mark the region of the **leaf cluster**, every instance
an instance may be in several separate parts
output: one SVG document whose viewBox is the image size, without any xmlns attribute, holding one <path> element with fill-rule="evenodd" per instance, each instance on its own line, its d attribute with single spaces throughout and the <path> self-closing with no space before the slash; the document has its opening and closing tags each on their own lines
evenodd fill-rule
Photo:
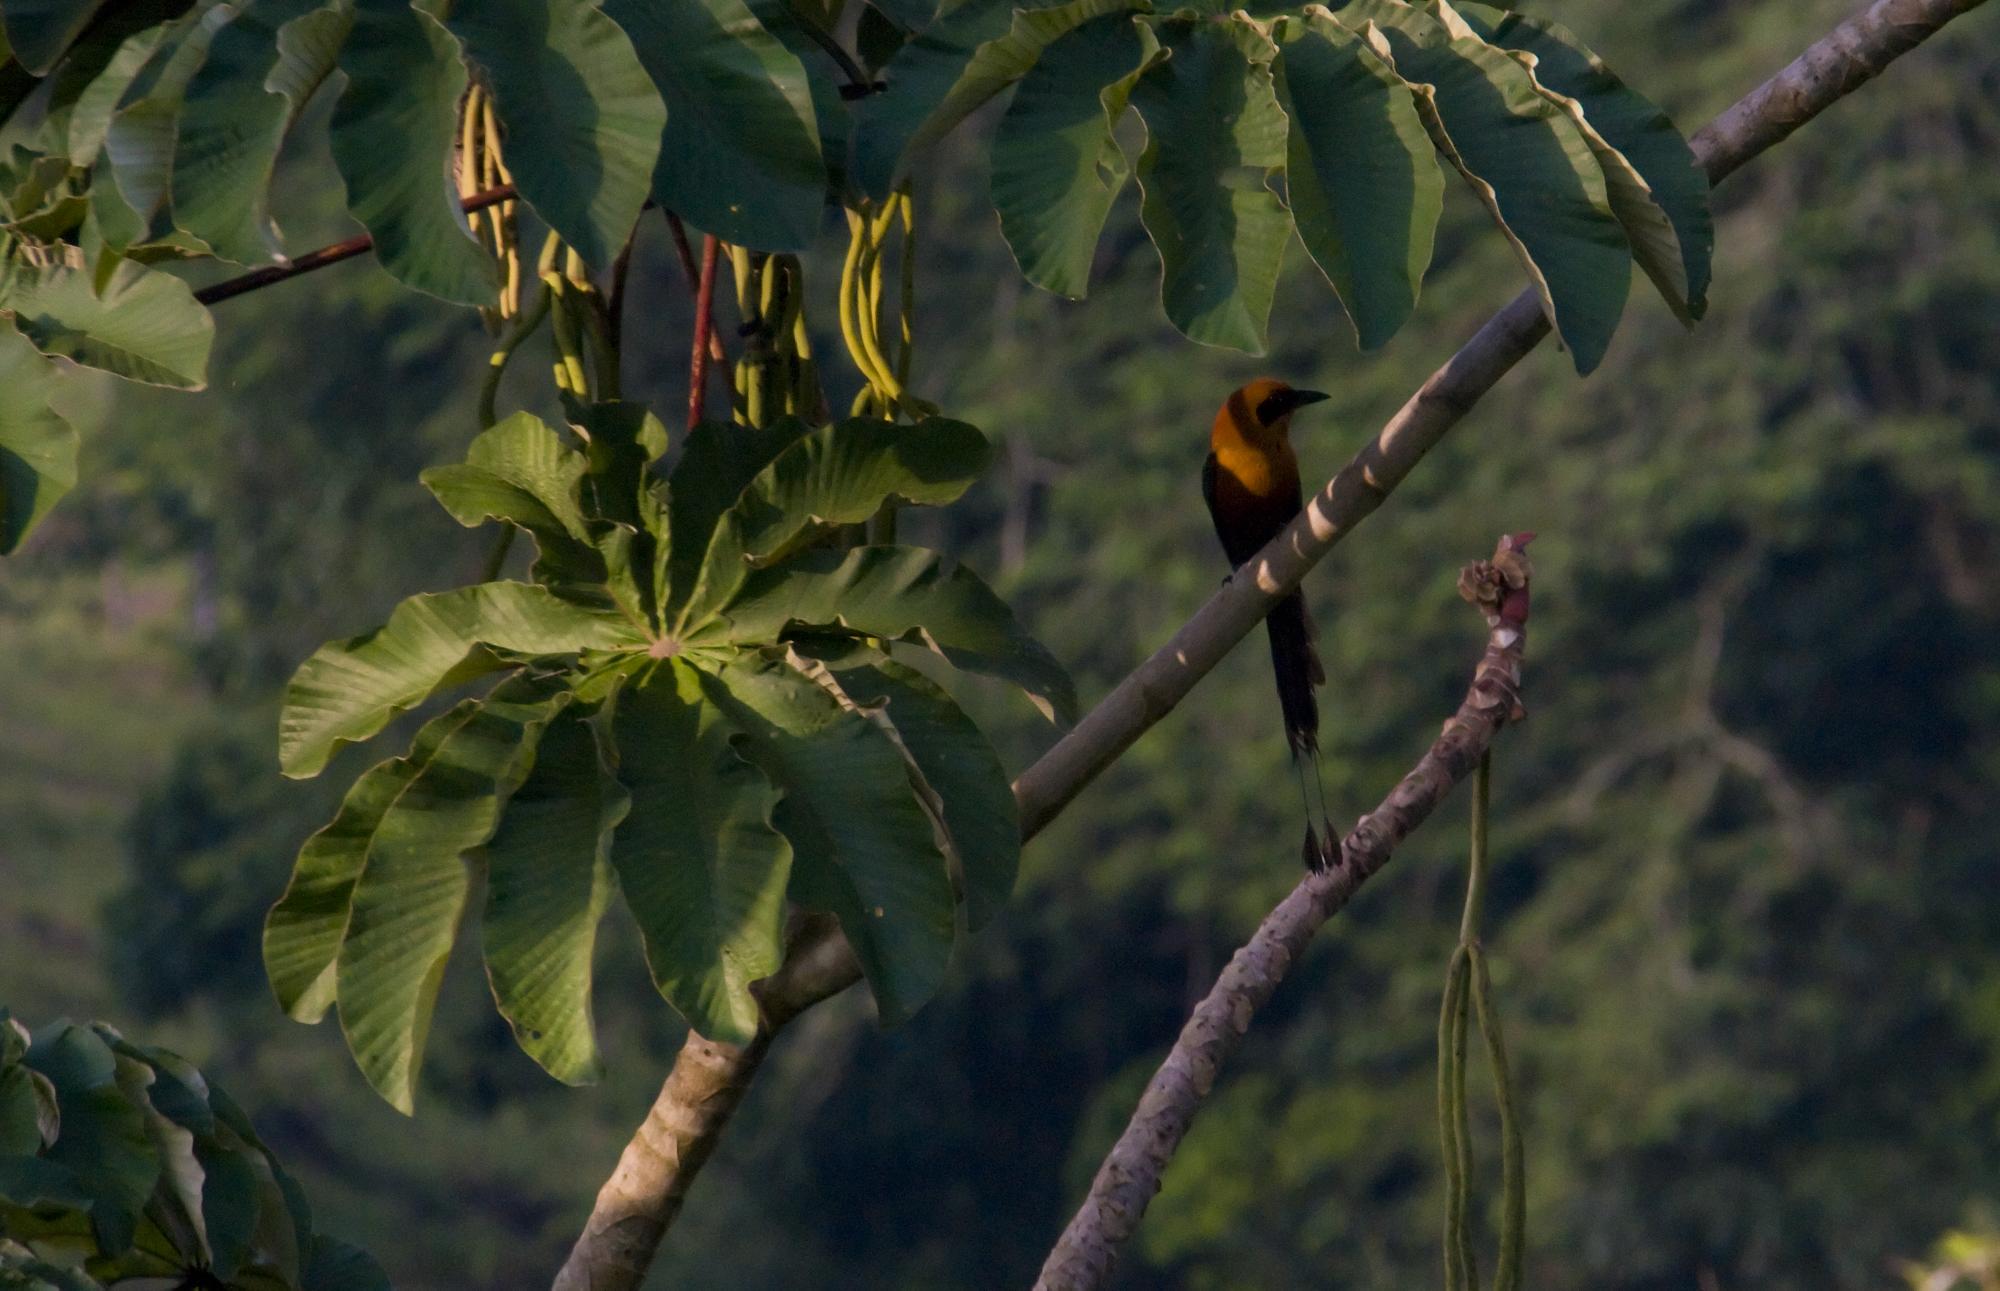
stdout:
<svg viewBox="0 0 2000 1291">
<path fill-rule="evenodd" d="M 241 1110 L 189 1062 L 168 1050 L 131 1043 L 108 1025 L 58 1022 L 34 1034 L 0 1008 L 0 1287 L 81 1291 L 134 1279 L 159 1279 L 229 1291 L 387 1291 L 387 1280 L 367 1253 L 315 1230 L 304 1195 L 259 1138 Z"/>
<path fill-rule="evenodd" d="M 841 7 L 779 0 L 463 0 L 445 7 L 386 0 L 151 0 L 126 6 L 59 0 L 5 6 L 0 113 L 12 151 L 0 168 L 0 308 L 39 352 L 182 389 L 203 384 L 213 324 L 183 283 L 152 265 L 197 256 L 253 264 L 283 257 L 268 195 L 280 153 L 322 87 L 339 87 L 324 121 L 351 215 L 369 231 L 376 260 L 404 285 L 465 305 L 493 305 L 501 271 L 469 231 L 452 178 L 467 87 L 485 89 L 520 200 L 590 267 L 606 268 L 650 202 L 738 246 L 802 251 L 820 229 L 826 203 L 886 197 L 927 146 L 1018 82 L 992 148 L 993 205 L 1024 275 L 1050 291 L 1081 297 L 1112 200 L 1136 172 L 1145 225 L 1161 257 L 1164 311 L 1181 333 L 1204 343 L 1262 352 L 1285 249 L 1295 232 L 1345 305 L 1364 347 L 1382 345 L 1407 319 L 1430 260 L 1443 187 L 1438 157 L 1460 173 L 1505 236 L 1581 373 L 1596 367 L 1621 313 L 1635 260 L 1684 320 L 1703 311 L 1711 240 L 1706 183 L 1674 126 L 1559 25 L 1474 3 L 1351 0 L 1342 7 L 1080 0 L 1015 9 L 1013 0 L 871 3 L 858 29 L 866 71 L 834 41 Z M 75 435 L 31 392 L 0 408 L 0 551 L 10 550 L 74 479 Z M 1129 107 L 1149 132 L 1134 168 L 1116 134 Z"/>
<path fill-rule="evenodd" d="M 1023 274 L 1048 290 L 1081 298 L 1110 206 L 1132 171 L 1116 130 L 1129 107 L 1144 120 L 1148 139 L 1137 161 L 1144 223 L 1163 261 L 1162 301 L 1170 321 L 1192 340 L 1262 352 L 1283 256 L 1294 230 L 1345 305 L 1365 348 L 1383 344 L 1408 318 L 1431 255 L 1443 186 L 1438 157 L 1460 174 L 1508 241 L 1581 373 L 1596 367 L 1621 314 L 1634 260 L 1684 321 L 1703 312 L 1712 239 L 1706 181 L 1673 124 L 1560 25 L 1475 3 L 1352 0 L 1340 6 L 1196 4 L 1155 8 L 1141 0 L 1082 0 L 1014 12 L 1008 3 L 972 1 L 950 8 L 884 66 L 887 92 L 863 105 L 854 179 L 872 192 L 885 191 L 909 157 L 1009 85 L 1020 82 L 992 145 L 992 198 Z"/>
<path fill-rule="evenodd" d="M 668 475 L 654 471 L 666 435 L 643 409 L 572 405 L 570 436 L 521 413 L 475 439 L 463 464 L 427 471 L 424 482 L 462 524 L 499 520 L 535 540 L 533 582 L 490 582 L 404 601 L 378 631 L 323 647 L 297 670 L 281 716 L 280 753 L 287 775 L 316 775 L 340 745 L 373 737 L 400 712 L 476 677 L 502 677 L 484 697 L 463 700 L 422 726 L 407 752 L 362 774 L 332 822 L 309 840 L 265 930 L 265 963 L 285 1009 L 311 1022 L 336 1003 L 349 1046 L 376 1089 L 408 1111 L 439 981 L 479 875 L 485 877 L 484 954 L 496 1001 L 524 1050 L 561 1080 L 591 1080 L 599 1068 L 588 1000 L 597 923 L 616 893 L 638 922 L 655 986 L 693 1028 L 713 1038 L 746 1043 L 760 1026 L 752 984 L 778 967 L 787 902 L 835 914 L 857 952 L 885 1022 L 904 1019 L 938 988 L 960 923 L 977 927 L 1005 900 L 1018 862 L 1018 821 L 1005 773 L 983 736 L 940 686 L 894 656 L 905 648 L 1013 683 L 1053 717 L 1075 704 L 1067 675 L 975 574 L 919 547 L 826 545 L 889 501 L 935 505 L 957 498 L 986 465 L 989 445 L 973 427 L 935 417 L 911 426 L 857 418 L 810 430 L 800 422 L 695 428 Z"/>
</svg>

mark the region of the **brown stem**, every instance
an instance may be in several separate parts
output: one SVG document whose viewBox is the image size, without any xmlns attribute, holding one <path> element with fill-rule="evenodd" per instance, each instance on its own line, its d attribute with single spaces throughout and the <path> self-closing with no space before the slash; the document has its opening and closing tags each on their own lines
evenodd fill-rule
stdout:
<svg viewBox="0 0 2000 1291">
<path fill-rule="evenodd" d="M 719 242 L 712 234 L 704 238 L 703 256 L 695 307 L 694 329 L 690 361 L 688 426 L 691 430 L 703 420 L 711 341 L 714 336 L 712 309 L 714 286 L 719 256 Z"/>
<path fill-rule="evenodd" d="M 1339 864 L 1322 873 L 1309 873 L 1263 921 L 1254 936 L 1237 952 L 1193 1014 L 1147 1088 L 1131 1120 L 1099 1168 L 1086 1199 L 1048 1257 L 1035 1291 L 1085 1291 L 1102 1285 L 1160 1185 L 1163 1172 L 1254 1017 L 1303 954 L 1311 938 L 1478 764 L 1502 726 L 1520 716 L 1521 665 L 1526 633 L 1526 566 L 1522 563 L 1518 580 L 1506 585 L 1496 576 L 1485 579 L 1487 589 L 1509 586 L 1521 593 L 1516 603 L 1482 598 L 1490 631 L 1464 700 L 1427 752 L 1376 809 L 1363 817 L 1342 842 Z M 1467 570 L 1489 572 L 1525 544 L 1526 536 L 1503 537 L 1494 560 Z"/>
<path fill-rule="evenodd" d="M 1409 471 L 1548 331 L 1532 293 L 1524 293 L 1497 314 L 1427 381 L 1366 447 L 1314 498 L 1311 508 L 1251 561 L 1254 577 L 1233 579 L 1166 645 L 1102 700 L 1072 732 L 1014 783 L 1026 841 L 1049 823 L 1075 794 L 1174 706 L 1340 539 L 1378 506 Z M 1803 124 L 1980 0 L 1875 0 L 1693 138 L 1696 154 L 1713 179 L 1726 175 Z M 837 993 L 859 979 L 850 956 L 835 966 L 817 957 L 827 946 L 803 938 L 792 955 L 815 957 L 792 975 L 797 997 L 807 1005 Z M 676 1198 L 710 1147 L 684 1155 Z M 628 1291 L 639 1284 L 635 1275 L 593 1283 L 595 1291 Z M 591 1241 L 589 1228 L 570 1257 L 574 1264 Z M 1199 650 L 1182 662 L 1174 654 L 1183 647 Z M 820 934 L 825 943 L 839 943 L 837 930 Z"/>
<path fill-rule="evenodd" d="M 282 264 L 265 267 L 205 287 L 194 293 L 198 302 L 209 305 L 288 280 L 324 267 L 363 255 L 373 248 L 372 236 L 363 235 L 314 250 Z M 514 185 L 506 184 L 468 196 L 461 201 L 462 210 L 470 213 L 517 197 Z"/>
<path fill-rule="evenodd" d="M 701 274 L 683 224 L 677 215 L 671 211 L 662 211 L 671 231 L 678 258 L 681 263 L 691 293 L 698 292 Z M 714 365 L 728 371 L 728 358 L 719 333 L 711 327 L 710 336 L 710 361 Z"/>
</svg>

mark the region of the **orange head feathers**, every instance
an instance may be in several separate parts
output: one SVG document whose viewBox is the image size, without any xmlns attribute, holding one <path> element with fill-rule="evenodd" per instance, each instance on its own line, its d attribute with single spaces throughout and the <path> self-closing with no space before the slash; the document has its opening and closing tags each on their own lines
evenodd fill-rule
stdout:
<svg viewBox="0 0 2000 1291">
<path fill-rule="evenodd" d="M 1328 395 L 1317 391 L 1296 389 L 1284 382 L 1269 377 L 1253 380 L 1230 395 L 1216 415 L 1215 438 L 1223 438 L 1229 432 L 1251 444 L 1268 445 L 1285 442 L 1292 413 L 1299 408 L 1328 399 Z"/>
</svg>

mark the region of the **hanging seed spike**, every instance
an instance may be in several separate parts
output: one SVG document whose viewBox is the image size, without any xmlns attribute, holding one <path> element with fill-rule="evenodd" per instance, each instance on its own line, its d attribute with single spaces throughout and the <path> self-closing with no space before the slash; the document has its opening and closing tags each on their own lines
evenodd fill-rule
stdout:
<svg viewBox="0 0 2000 1291">
<path fill-rule="evenodd" d="M 775 256 L 766 255 L 759 258 L 756 265 L 756 274 L 758 293 L 758 317 L 760 322 L 782 317 L 783 268 Z M 779 329 L 773 327 L 772 332 L 775 337 Z"/>
<path fill-rule="evenodd" d="M 479 85 L 475 82 L 468 86 L 461 104 L 458 146 L 455 160 L 455 176 L 458 193 L 461 199 L 469 198 L 478 192 L 477 167 L 477 131 L 480 118 L 478 106 L 480 91 Z"/>
<path fill-rule="evenodd" d="M 518 247 L 512 244 L 511 237 L 504 256 L 506 275 L 501 297 L 501 312 L 504 318 L 512 319 L 518 317 L 521 311 L 522 267 Z"/>
<path fill-rule="evenodd" d="M 865 266 L 865 280 L 861 288 L 862 298 L 866 308 L 861 320 L 860 339 L 874 373 L 884 416 L 891 416 L 904 400 L 904 392 L 880 346 L 879 325 L 879 303 L 883 276 L 879 254 L 869 253 Z"/>
<path fill-rule="evenodd" d="M 866 212 L 869 204 L 864 200 L 859 211 L 851 207 L 845 210 L 850 230 L 850 240 L 844 261 L 837 299 L 838 321 L 843 341 L 851 360 L 869 387 L 879 386 L 879 380 L 871 365 L 869 353 L 862 342 L 862 330 L 858 316 L 862 293 L 859 270 L 866 234 Z M 857 395 L 850 416 L 861 416 L 864 403 L 861 396 Z"/>
<path fill-rule="evenodd" d="M 809 423 L 817 424 L 824 419 L 824 399 L 819 384 L 817 365 L 811 357 L 805 357 L 799 361 L 797 372 L 799 416 Z"/>
<path fill-rule="evenodd" d="M 740 321 L 747 325 L 753 318 L 751 288 L 753 264 L 750 251 L 745 247 L 728 244 L 725 249 L 730 262 L 734 281 Z"/>
<path fill-rule="evenodd" d="M 552 334 L 566 379 L 559 379 L 557 386 L 581 399 L 588 399 L 588 387 L 580 355 L 580 340 L 568 301 L 567 280 L 552 269 L 541 276 L 550 289 L 552 297 Z"/>
<path fill-rule="evenodd" d="M 1463 1161 L 1460 1152 L 1460 1129 L 1453 1094 L 1456 1078 L 1454 1043 L 1456 1023 L 1464 1002 L 1466 957 L 1462 945 L 1452 956 L 1446 973 L 1437 1034 L 1437 1116 L 1445 1178 L 1445 1215 L 1443 1228 L 1444 1284 L 1446 1291 L 1467 1291 L 1462 1236 L 1465 1203 Z"/>
<path fill-rule="evenodd" d="M 1487 1050 L 1487 1059 L 1498 1109 L 1502 1139 L 1502 1222 L 1494 1291 L 1517 1291 L 1521 1284 L 1525 1225 L 1525 1189 L 1522 1138 L 1504 1043 L 1482 947 L 1476 941 L 1467 947 L 1471 973 L 1471 998 L 1477 1022 Z"/>
<path fill-rule="evenodd" d="M 900 293 L 899 322 L 900 344 L 896 372 L 899 383 L 907 389 L 913 356 L 914 340 L 916 233 L 913 204 L 909 181 L 905 180 L 897 201 L 904 232 L 900 267 Z"/>
</svg>

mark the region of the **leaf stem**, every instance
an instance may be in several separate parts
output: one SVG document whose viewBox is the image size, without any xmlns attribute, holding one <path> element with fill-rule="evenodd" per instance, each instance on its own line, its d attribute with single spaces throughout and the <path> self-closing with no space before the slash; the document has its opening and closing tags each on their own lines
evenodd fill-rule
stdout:
<svg viewBox="0 0 2000 1291">
<path fill-rule="evenodd" d="M 508 333 L 503 337 L 490 356 L 488 372 L 482 383 L 477 406 L 478 421 L 482 430 L 490 428 L 497 422 L 497 394 L 504 373 L 518 348 L 540 325 L 549 312 L 552 296 L 544 283 L 528 309 L 522 313 Z"/>
<path fill-rule="evenodd" d="M 692 429 L 703 420 L 708 367 L 710 359 L 710 343 L 714 332 L 712 314 L 714 286 L 721 245 L 713 235 L 706 235 L 696 297 L 693 340 L 690 358 L 688 428 Z M 670 214 L 669 218 L 678 231 L 680 222 Z"/>
</svg>

